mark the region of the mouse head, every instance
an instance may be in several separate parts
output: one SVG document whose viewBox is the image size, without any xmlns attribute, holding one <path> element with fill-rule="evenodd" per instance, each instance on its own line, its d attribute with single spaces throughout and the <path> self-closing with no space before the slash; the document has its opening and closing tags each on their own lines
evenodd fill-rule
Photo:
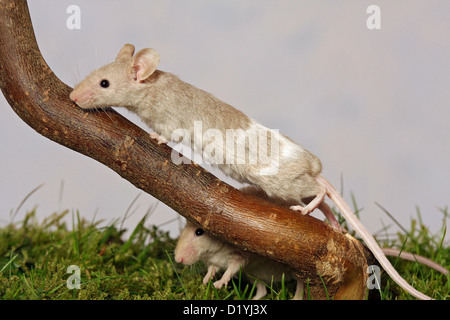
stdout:
<svg viewBox="0 0 450 320">
<path fill-rule="evenodd" d="M 70 95 L 70 99 L 83 109 L 92 109 L 113 106 L 128 106 L 133 104 L 133 97 L 139 96 L 139 92 L 144 89 L 146 80 L 155 72 L 160 60 L 159 54 L 153 49 L 148 48 L 140 50 L 133 56 L 135 49 L 133 45 L 129 44 L 125 44 L 120 51 L 115 60 L 115 61 L 94 71 L 75 87 Z"/>
<path fill-rule="evenodd" d="M 185 227 L 181 233 L 175 249 L 175 261 L 186 265 L 190 265 L 200 260 L 205 258 L 211 254 L 216 252 L 221 246 L 220 242 L 206 234 L 203 229 L 188 220 Z"/>
</svg>

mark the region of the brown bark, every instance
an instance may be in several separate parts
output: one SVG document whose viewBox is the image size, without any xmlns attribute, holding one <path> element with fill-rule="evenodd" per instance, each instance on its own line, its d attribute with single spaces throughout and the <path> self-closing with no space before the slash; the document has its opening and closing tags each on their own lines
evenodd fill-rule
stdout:
<svg viewBox="0 0 450 320">
<path fill-rule="evenodd" d="M 196 164 L 175 165 L 171 160 L 171 148 L 165 145 L 159 145 L 144 131 L 127 120 L 111 109 L 100 112 L 86 112 L 74 105 L 69 98 L 71 88 L 59 80 L 45 62 L 37 46 L 26 0 L 0 0 L 0 85 L 4 95 L 15 112 L 30 126 L 40 134 L 58 143 L 103 163 L 134 185 L 157 198 L 185 217 L 200 224 L 207 232 L 239 247 L 274 259 L 289 266 L 303 279 L 308 282 L 313 299 L 325 299 L 324 284 L 329 296 L 338 299 L 362 299 L 366 293 L 367 267 L 374 258 L 364 246 L 353 238 L 337 233 L 319 220 L 309 216 L 304 216 L 266 201 L 244 194 L 223 182 Z"/>
</svg>

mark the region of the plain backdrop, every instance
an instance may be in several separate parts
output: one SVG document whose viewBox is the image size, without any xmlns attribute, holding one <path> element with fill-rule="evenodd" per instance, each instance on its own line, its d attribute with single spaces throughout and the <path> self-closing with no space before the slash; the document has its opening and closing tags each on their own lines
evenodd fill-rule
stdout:
<svg viewBox="0 0 450 320">
<path fill-rule="evenodd" d="M 29 5 L 37 40 L 45 60 L 60 79 L 71 86 L 82 80 L 89 72 L 113 60 L 124 43 L 133 43 L 137 50 L 147 47 L 155 48 L 162 55 L 159 69 L 177 74 L 181 79 L 209 92 L 267 126 L 279 130 L 321 158 L 325 175 L 351 203 L 353 194 L 359 208 L 361 219 L 371 232 L 384 236 L 383 228 L 389 226 L 387 233 L 394 234 L 398 229 L 393 222 L 374 202 L 381 204 L 407 229 L 419 210 L 423 222 L 434 233 L 441 231 L 443 216 L 442 209 L 450 205 L 450 18 L 450 2 L 445 0 L 351 1 L 228 0 L 78 1 L 32 0 Z M 0 225 L 20 221 L 28 210 L 36 207 L 39 221 L 56 211 L 67 209 L 89 220 L 120 221 L 129 212 L 123 226 L 131 229 L 158 200 L 137 189 L 108 168 L 91 159 L 63 147 L 37 134 L 16 115 L 1 94 L 0 99 L 0 133 L 1 139 L 0 176 Z M 180 224 L 179 215 L 160 202 L 146 224 L 156 224 L 176 237 Z M 374 3 L 380 7 L 381 29 L 370 30 L 366 24 L 370 16 L 365 10 Z M 80 7 L 80 29 L 69 29 L 66 23 L 70 4 Z M 15 216 L 11 215 L 28 193 L 41 184 L 45 184 L 29 198 Z M 120 112 L 145 128 L 136 116 Z"/>
</svg>

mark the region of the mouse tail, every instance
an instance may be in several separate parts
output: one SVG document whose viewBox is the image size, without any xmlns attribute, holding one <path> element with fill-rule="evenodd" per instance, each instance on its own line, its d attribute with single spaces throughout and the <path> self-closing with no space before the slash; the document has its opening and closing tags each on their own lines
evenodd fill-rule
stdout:
<svg viewBox="0 0 450 320">
<path fill-rule="evenodd" d="M 320 175 L 316 177 L 316 179 L 320 185 L 326 188 L 328 197 L 330 198 L 340 211 L 341 213 L 363 240 L 383 268 L 396 283 L 406 291 L 418 299 L 425 300 L 430 300 L 431 298 L 415 289 L 404 279 L 400 275 L 395 269 L 387 258 L 378 244 L 366 227 L 362 224 L 336 189 L 323 177 Z"/>
<path fill-rule="evenodd" d="M 411 253 L 409 252 L 394 248 L 382 248 L 383 253 L 387 256 L 398 257 L 402 259 L 420 263 L 425 265 L 436 270 L 437 271 L 445 275 L 447 275 L 450 273 L 448 269 L 447 269 L 441 265 L 425 257 Z"/>
</svg>

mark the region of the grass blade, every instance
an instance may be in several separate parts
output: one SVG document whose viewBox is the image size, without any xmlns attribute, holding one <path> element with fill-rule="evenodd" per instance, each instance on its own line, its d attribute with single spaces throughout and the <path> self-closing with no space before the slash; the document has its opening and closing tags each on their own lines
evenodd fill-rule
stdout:
<svg viewBox="0 0 450 320">
<path fill-rule="evenodd" d="M 17 258 L 18 254 L 17 253 L 14 257 L 10 258 L 10 259 L 3 267 L 0 271 L 0 274 Z"/>
</svg>

